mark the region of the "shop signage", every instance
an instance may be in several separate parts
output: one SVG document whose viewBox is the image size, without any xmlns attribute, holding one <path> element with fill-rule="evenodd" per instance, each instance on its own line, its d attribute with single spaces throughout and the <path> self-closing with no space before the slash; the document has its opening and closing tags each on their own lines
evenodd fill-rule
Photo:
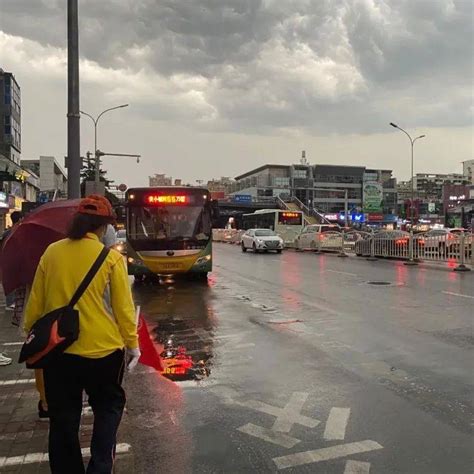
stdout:
<svg viewBox="0 0 474 474">
<path fill-rule="evenodd" d="M 330 221 L 337 221 L 339 217 L 340 216 L 336 213 L 332 213 L 334 214 L 324 214 L 324 218 Z"/>
<path fill-rule="evenodd" d="M 381 213 L 369 213 L 368 216 L 368 220 L 371 222 L 382 222 L 384 219 L 384 215 Z"/>
<path fill-rule="evenodd" d="M 15 203 L 14 208 L 17 210 L 21 211 L 22 207 L 22 203 L 24 202 L 24 199 L 19 197 L 15 196 Z"/>
<path fill-rule="evenodd" d="M 4 192 L 0 192 L 0 208 L 9 208 L 8 199 L 8 197 L 6 193 Z"/>
<path fill-rule="evenodd" d="M 383 187 L 381 183 L 374 181 L 364 182 L 363 192 L 364 206 L 364 211 L 370 213 L 377 213 L 382 211 L 383 197 Z"/>
</svg>

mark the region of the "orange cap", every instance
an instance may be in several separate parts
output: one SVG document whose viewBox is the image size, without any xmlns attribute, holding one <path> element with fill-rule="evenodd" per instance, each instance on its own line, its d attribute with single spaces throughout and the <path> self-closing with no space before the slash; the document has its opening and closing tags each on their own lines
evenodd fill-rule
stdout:
<svg viewBox="0 0 474 474">
<path fill-rule="evenodd" d="M 79 207 L 77 212 L 81 214 L 95 215 L 110 218 L 111 222 L 116 219 L 116 215 L 108 199 L 101 195 L 90 195 L 80 201 Z"/>
</svg>

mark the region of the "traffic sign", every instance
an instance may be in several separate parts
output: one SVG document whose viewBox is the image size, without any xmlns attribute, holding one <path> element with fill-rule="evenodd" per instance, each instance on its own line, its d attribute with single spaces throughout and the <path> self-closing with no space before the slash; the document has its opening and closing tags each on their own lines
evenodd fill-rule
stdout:
<svg viewBox="0 0 474 474">
<path fill-rule="evenodd" d="M 252 202 L 252 196 L 250 195 L 238 195 L 238 194 L 233 196 L 233 199 L 235 202 L 248 203 Z"/>
<path fill-rule="evenodd" d="M 126 192 L 128 188 L 126 184 L 123 183 L 118 186 L 118 190 L 121 192 Z"/>
</svg>

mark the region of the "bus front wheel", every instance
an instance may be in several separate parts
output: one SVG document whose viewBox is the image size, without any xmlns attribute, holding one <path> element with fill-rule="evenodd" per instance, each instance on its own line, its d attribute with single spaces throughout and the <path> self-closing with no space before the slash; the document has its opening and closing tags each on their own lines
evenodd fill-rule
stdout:
<svg viewBox="0 0 474 474">
<path fill-rule="evenodd" d="M 134 281 L 137 283 L 142 283 L 144 280 L 144 275 L 142 274 L 138 274 L 140 275 L 134 275 Z"/>
</svg>

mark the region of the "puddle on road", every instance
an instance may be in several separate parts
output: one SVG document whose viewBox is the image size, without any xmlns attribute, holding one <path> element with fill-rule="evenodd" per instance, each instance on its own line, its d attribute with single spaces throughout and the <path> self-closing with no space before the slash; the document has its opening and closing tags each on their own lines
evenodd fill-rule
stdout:
<svg viewBox="0 0 474 474">
<path fill-rule="evenodd" d="M 216 324 L 212 301 L 212 290 L 210 286 L 188 282 L 176 283 L 173 287 L 160 285 L 134 285 L 133 290 L 135 300 L 141 307 L 142 312 L 149 326 L 150 332 L 159 350 L 164 368 L 162 375 L 173 381 L 200 380 L 209 376 L 213 362 L 214 350 L 214 332 Z"/>
</svg>

